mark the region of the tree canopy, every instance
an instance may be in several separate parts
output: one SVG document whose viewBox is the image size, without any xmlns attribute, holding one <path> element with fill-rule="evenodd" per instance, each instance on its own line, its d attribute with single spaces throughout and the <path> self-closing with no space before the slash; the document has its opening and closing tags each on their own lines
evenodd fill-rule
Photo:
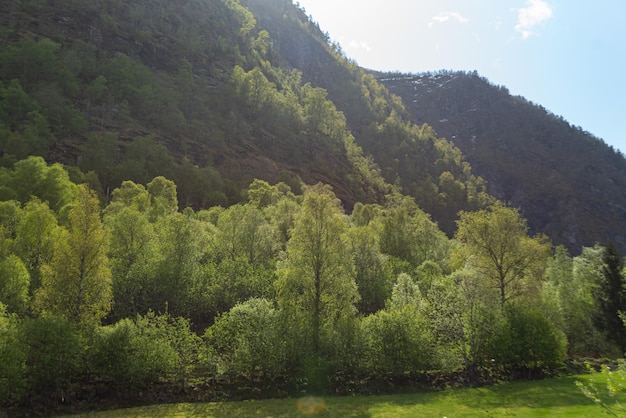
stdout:
<svg viewBox="0 0 626 418">
<path fill-rule="evenodd" d="M 299 385 L 313 394 L 343 386 L 342 379 L 418 378 L 422 373 L 447 373 L 461 370 L 468 382 L 484 382 L 488 375 L 555 368 L 567 353 L 618 352 L 620 344 L 605 329 L 587 330 L 604 308 L 600 291 L 612 271 L 622 281 L 620 258 L 609 249 L 590 248 L 573 259 L 560 248 L 549 258 L 549 243 L 542 237 L 529 237 L 519 210 L 498 203 L 485 210 L 461 213 L 456 239 L 450 240 L 411 199 L 393 192 L 384 205 L 358 204 L 349 216 L 330 186 L 318 183 L 296 193 L 285 183 L 251 182 L 243 203 L 197 211 L 177 208 L 178 190 L 175 181 L 157 176 L 145 185 L 127 180 L 111 192 L 110 202 L 102 205 L 90 187 L 67 180 L 72 200 L 54 209 L 35 195 L 23 204 L 15 200 L 0 201 L 0 352 L 18 362 L 14 367 L 0 366 L 0 384 L 10 388 L 2 402 L 9 404 L 35 388 L 49 397 L 75 386 L 110 385 L 115 391 L 134 390 L 163 382 L 184 387 L 206 379 L 243 379 Z"/>
</svg>

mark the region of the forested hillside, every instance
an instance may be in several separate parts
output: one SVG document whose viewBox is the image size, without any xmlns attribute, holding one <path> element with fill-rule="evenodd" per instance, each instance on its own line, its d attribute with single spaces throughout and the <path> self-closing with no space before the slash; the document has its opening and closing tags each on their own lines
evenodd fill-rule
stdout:
<svg viewBox="0 0 626 418">
<path fill-rule="evenodd" d="M 357 142 L 382 170 L 383 177 L 389 182 L 401 186 L 403 193 L 413 196 L 424 210 L 431 214 L 445 232 L 451 235 L 455 229 L 454 222 L 458 210 L 470 210 L 484 207 L 488 200 L 483 180 L 473 175 L 471 168 L 457 148 L 449 141 L 439 138 L 427 123 L 412 124 L 403 103 L 397 97 L 393 96 L 369 73 L 362 70 L 344 56 L 337 44 L 330 43 L 329 37 L 316 25 L 305 19 L 303 14 L 296 19 L 285 19 L 283 13 L 291 2 L 283 1 L 283 8 L 275 7 L 279 2 L 252 0 L 247 2 L 262 26 L 267 29 L 274 47 L 279 53 L 280 63 L 288 68 L 296 68 L 301 71 L 303 80 L 322 87 L 328 91 L 328 96 L 347 119 L 347 123 Z"/>
<path fill-rule="evenodd" d="M 0 189 L 13 197 L 0 203 L 0 407 L 10 415 L 52 410 L 101 407 L 108 402 L 124 403 L 227 399 L 237 397 L 394 391 L 401 387 L 430 387 L 443 384 L 471 384 L 548 373 L 561 366 L 566 356 L 620 353 L 626 345 L 626 333 L 617 312 L 624 309 L 623 263 L 613 247 L 588 247 L 572 259 L 561 246 L 555 253 L 544 236 L 528 236 L 526 222 L 517 211 L 498 202 L 481 211 L 461 213 L 454 241 L 449 239 L 409 197 L 391 193 L 383 205 L 357 203 L 348 217 L 330 186 L 319 183 L 294 194 L 288 185 L 254 180 L 245 192 L 245 201 L 228 207 L 178 211 L 177 184 L 159 175 L 145 185 L 126 180 L 112 192 L 110 202 L 103 209 L 95 193 L 85 184 L 74 184 L 61 164 L 48 166 L 41 157 L 30 157 L 0 171 Z"/>
<path fill-rule="evenodd" d="M 505 87 L 494 86 L 476 74 L 453 72 L 442 72 L 434 74 L 409 75 L 403 74 L 377 74 L 377 78 L 392 92 L 402 97 L 414 123 L 428 122 L 438 134 L 454 142 L 462 151 L 478 175 L 486 179 L 491 194 L 518 207 L 528 219 L 531 230 L 545 232 L 557 243 L 566 245 L 574 253 L 584 246 L 613 241 L 625 252 L 626 245 L 626 158 L 597 138 L 537 105 L 522 98 L 512 96 Z"/>
<path fill-rule="evenodd" d="M 101 0 L 5 0 L 0 7 L 0 416 L 36 415 L 149 402 L 192 401 L 288 395 L 366 393 L 475 384 L 549 374 L 560 368 L 567 357 L 621 355 L 626 348 L 626 331 L 619 313 L 626 311 L 623 259 L 613 244 L 586 246 L 572 256 L 543 234 L 529 230 L 523 211 L 487 195 L 485 182 L 474 173 L 458 147 L 438 136 L 430 125 L 411 121 L 412 113 L 371 74 L 353 64 L 291 0 Z"/>
<path fill-rule="evenodd" d="M 240 191 L 254 178 L 286 182 L 296 189 L 301 178 L 304 183 L 330 183 L 348 209 L 357 201 L 381 202 L 393 183 L 401 186 L 451 234 L 458 210 L 482 208 L 487 202 L 483 181 L 475 177 L 457 149 L 448 142 L 437 138 L 428 126 L 415 126 L 406 119 L 402 103 L 387 92 L 374 78 L 345 59 L 291 1 L 248 2 L 250 10 L 238 2 L 217 0 L 181 1 L 101 2 L 23 2 L 11 0 L 1 5 L 3 31 L 0 78 L 3 92 L 4 165 L 32 154 L 79 167 L 85 173 L 93 171 L 100 184 L 90 183 L 105 195 L 127 178 L 145 183 L 158 174 L 177 181 L 181 205 L 201 208 L 213 204 L 233 204 L 241 199 Z M 297 62 L 296 51 L 323 67 L 311 67 L 307 61 Z"/>
<path fill-rule="evenodd" d="M 228 204 L 241 200 L 240 192 L 254 177 L 288 181 L 296 188 L 299 176 L 306 182 L 323 181 L 333 183 L 348 206 L 358 199 L 380 199 L 387 190 L 372 164 L 366 160 L 347 130 L 344 119 L 321 89 L 301 83 L 299 73 L 271 65 L 272 51 L 265 32 L 258 28 L 252 14 L 237 2 L 207 1 L 194 2 L 152 1 L 128 3 L 112 2 L 28 2 L 2 2 L 3 42 L 1 74 L 4 109 L 3 118 L 5 163 L 33 154 L 80 167 L 83 172 L 94 171 L 105 194 L 126 178 L 145 182 L 159 174 L 178 180 L 182 206 L 205 207 L 211 204 Z M 45 131 L 34 140 L 35 130 Z"/>
</svg>

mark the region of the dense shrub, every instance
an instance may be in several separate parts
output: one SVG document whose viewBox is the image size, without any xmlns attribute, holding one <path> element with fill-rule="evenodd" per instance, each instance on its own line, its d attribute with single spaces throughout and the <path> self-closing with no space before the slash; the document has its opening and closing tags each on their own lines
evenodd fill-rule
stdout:
<svg viewBox="0 0 626 418">
<path fill-rule="evenodd" d="M 7 314 L 5 306 L 0 303 L 0 404 L 8 405 L 14 402 L 20 398 L 25 388 L 24 379 L 25 372 L 26 348 L 24 342 L 20 340 L 19 328 L 20 322 L 15 314 Z"/>
<path fill-rule="evenodd" d="M 30 281 L 30 276 L 23 262 L 16 255 L 12 254 L 0 261 L 0 303 L 4 303 L 7 307 L 9 311 L 17 313 L 25 313 L 29 297 L 28 293 Z"/>
<path fill-rule="evenodd" d="M 232 308 L 229 312 L 222 314 L 206 332 L 204 337 L 208 344 L 219 354 L 221 371 L 226 373 L 248 375 L 256 374 L 275 375 L 281 374 L 285 368 L 285 342 L 280 334 L 279 321 L 279 313 L 268 300 L 253 298 Z"/>
<path fill-rule="evenodd" d="M 417 315 L 415 310 L 411 305 L 400 308 L 380 311 L 365 318 L 363 326 L 365 336 L 368 340 L 367 367 L 372 373 L 397 375 L 408 374 L 428 370 L 434 367 L 434 339 L 425 318 Z"/>
<path fill-rule="evenodd" d="M 90 352 L 90 362 L 93 374 L 106 382 L 113 383 L 120 390 L 148 385 L 168 376 L 175 371 L 178 353 L 169 340 L 167 316 L 157 316 L 150 312 L 146 316 L 138 316 L 135 320 L 123 319 L 115 324 L 110 326 L 99 328 L 94 336 L 93 346 Z"/>
<path fill-rule="evenodd" d="M 75 324 L 60 318 L 54 318 L 40 317 L 40 318 L 25 320 L 21 328 L 22 332 L 20 337 L 26 346 L 25 375 L 25 383 L 28 389 L 28 398 L 34 400 L 39 397 L 46 397 L 58 400 L 63 400 L 70 397 L 71 391 L 79 380 L 80 375 L 84 370 L 84 351 L 80 333 Z"/>
<path fill-rule="evenodd" d="M 567 345 L 565 335 L 556 328 L 554 324 L 538 309 L 511 304 L 506 306 L 504 312 L 505 320 L 503 326 L 497 330 L 493 339 L 491 351 L 494 360 L 497 364 L 508 367 L 529 369 L 554 367 L 562 363 L 565 358 Z"/>
</svg>

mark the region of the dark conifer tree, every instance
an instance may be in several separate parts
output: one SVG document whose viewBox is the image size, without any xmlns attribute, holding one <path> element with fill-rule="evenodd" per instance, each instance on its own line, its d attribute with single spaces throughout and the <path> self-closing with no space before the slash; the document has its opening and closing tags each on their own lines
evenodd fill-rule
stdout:
<svg viewBox="0 0 626 418">
<path fill-rule="evenodd" d="M 623 271 L 624 264 L 614 244 L 610 241 L 603 252 L 603 262 L 602 275 L 598 276 L 599 282 L 594 291 L 594 295 L 596 307 L 596 314 L 594 318 L 594 324 L 600 331 L 605 333 L 608 339 L 618 345 L 623 354 L 626 349 L 626 327 L 620 316 L 621 311 L 626 313 L 626 300 L 625 281 Z"/>
</svg>

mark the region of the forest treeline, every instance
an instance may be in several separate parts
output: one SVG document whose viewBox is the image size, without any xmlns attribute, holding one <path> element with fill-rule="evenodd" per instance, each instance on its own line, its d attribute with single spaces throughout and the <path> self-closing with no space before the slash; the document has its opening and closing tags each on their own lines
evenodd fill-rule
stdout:
<svg viewBox="0 0 626 418">
<path fill-rule="evenodd" d="M 57 164 L 47 165 L 41 157 L 30 157 L 0 171 L 0 392 L 4 408 L 67 404 L 108 394 L 140 393 L 162 383 L 181 390 L 221 379 L 247 379 L 269 383 L 280 381 L 296 393 L 337 391 L 338 382 L 418 378 L 428 373 L 460 373 L 469 382 L 480 382 L 494 375 L 509 377 L 520 371 L 538 373 L 560 367 L 568 356 L 617 355 L 625 350 L 626 337 L 619 314 L 625 307 L 623 261 L 612 245 L 586 248 L 572 259 L 563 247 L 553 248 L 545 236 L 528 236 L 526 222 L 517 209 L 495 201 L 487 209 L 460 213 L 456 235 L 450 240 L 412 198 L 391 192 L 383 204 L 358 204 L 347 214 L 328 184 L 303 185 L 297 194 L 286 184 L 253 180 L 239 204 L 196 211 L 188 207 L 180 211 L 176 183 L 159 175 L 145 184 L 124 180 L 105 205 L 85 183 L 74 179 L 81 174 Z"/>
<path fill-rule="evenodd" d="M 626 249 L 623 224 L 625 159 L 598 139 L 523 98 L 511 96 L 505 87 L 494 86 L 476 73 L 441 72 L 430 74 L 383 74 L 361 69 L 307 15 L 290 0 L 151 0 L 86 2 L 82 1 L 8 0 L 0 2 L 0 165 L 7 167 L 30 154 L 93 172 L 89 185 L 104 198 L 125 179 L 145 184 L 158 175 L 176 182 L 181 204 L 198 209 L 241 202 L 241 193 L 255 177 L 274 184 L 282 181 L 297 189 L 298 177 L 308 184 L 329 183 L 348 211 L 356 202 L 381 203 L 392 185 L 413 198 L 451 238 L 455 231 L 458 212 L 486 208 L 489 193 L 522 209 L 533 232 L 542 232 L 577 255 L 583 247 L 612 240 L 623 253 Z"/>
<path fill-rule="evenodd" d="M 546 372 L 561 366 L 567 357 L 622 355 L 626 342 L 619 312 L 625 310 L 623 261 L 613 245 L 585 247 L 573 257 L 542 235 L 531 235 L 520 210 L 495 200 L 457 147 L 439 136 L 428 124 L 412 122 L 405 105 L 371 74 L 355 65 L 291 0 L 192 0 L 84 1 L 8 0 L 0 2 L 0 405 L 11 413 L 131 397 L 135 402 L 167 392 L 172 396 L 220 396 L 216 387 L 232 381 L 231 392 L 246 387 L 282 388 L 282 393 L 365 391 L 371 381 L 390 387 L 454 374 L 465 384 Z"/>
<path fill-rule="evenodd" d="M 476 173 L 487 181 L 487 191 L 499 199 L 521 207 L 532 231 L 542 231 L 555 243 L 564 245 L 576 255 L 583 247 L 612 240 L 623 253 L 626 249 L 625 227 L 622 222 L 626 199 L 621 191 L 626 187 L 626 160 L 623 155 L 598 138 L 525 98 L 511 95 L 506 87 L 494 85 L 474 72 L 440 71 L 435 73 L 419 74 L 376 73 L 376 77 L 391 91 L 401 97 L 411 115 L 411 120 L 418 124 L 428 122 L 439 135 L 452 141 L 463 153 Z"/>
<path fill-rule="evenodd" d="M 292 1 L 246 2 L 219 0 L 176 1 L 146 0 L 130 3 L 109 0 L 96 4 L 66 0 L 52 4 L 41 0 L 26 3 L 13 0 L 0 3 L 0 165 L 7 167 L 32 154 L 92 173 L 88 184 L 104 198 L 125 179 L 144 184 L 161 175 L 176 182 L 181 205 L 198 209 L 241 202 L 241 193 L 254 178 L 286 183 L 296 190 L 300 178 L 308 184 L 329 183 L 348 210 L 357 202 L 381 203 L 393 186 L 412 196 L 452 236 L 458 211 L 484 208 L 488 201 L 483 179 L 476 177 L 458 149 L 437 135 L 428 125 L 409 123 L 403 104 L 370 75 L 343 56 Z M 324 63 L 325 71 L 316 71 L 322 80 L 312 80 L 310 67 L 288 64 L 293 48 L 282 48 L 281 37 L 315 44 L 307 57 Z M 334 80 L 329 86 L 323 80 Z"/>
</svg>

